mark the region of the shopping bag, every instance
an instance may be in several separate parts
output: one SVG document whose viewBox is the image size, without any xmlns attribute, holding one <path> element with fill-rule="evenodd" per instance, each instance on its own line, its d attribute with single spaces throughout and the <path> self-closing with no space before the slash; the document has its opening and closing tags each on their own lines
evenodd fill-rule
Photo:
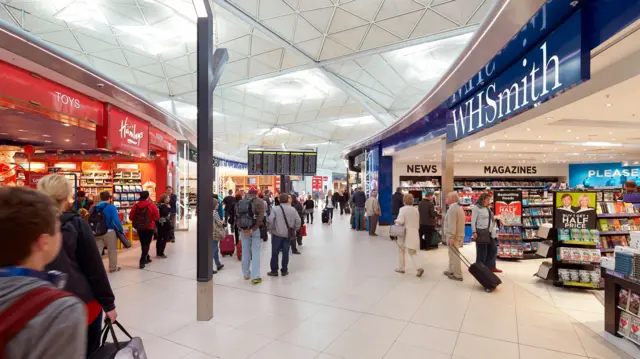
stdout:
<svg viewBox="0 0 640 359">
<path fill-rule="evenodd" d="M 301 228 L 301 236 L 307 236 L 307 229 L 306 225 L 302 225 Z"/>
<path fill-rule="evenodd" d="M 110 319 L 105 319 L 105 326 L 101 332 L 102 338 L 101 346 L 93 353 L 89 357 L 89 359 L 148 359 L 143 344 L 142 339 L 138 337 L 132 337 L 118 321 L 111 323 Z M 128 341 L 121 342 L 117 339 L 113 325 L 115 324 L 129 339 Z M 113 342 L 106 342 L 110 333 Z"/>
</svg>

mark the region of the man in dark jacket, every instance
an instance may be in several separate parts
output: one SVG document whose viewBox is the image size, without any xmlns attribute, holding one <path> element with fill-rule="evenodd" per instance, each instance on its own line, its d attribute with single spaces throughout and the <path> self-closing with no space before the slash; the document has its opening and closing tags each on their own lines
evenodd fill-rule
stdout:
<svg viewBox="0 0 640 359">
<path fill-rule="evenodd" d="M 437 214 L 433 200 L 433 192 L 428 192 L 423 200 L 419 203 L 418 207 L 420 219 L 420 226 L 419 230 L 420 240 L 420 250 L 427 250 L 431 243 L 431 239 L 435 230 Z"/>
<path fill-rule="evenodd" d="M 352 200 L 354 204 L 354 212 L 355 230 L 360 231 L 365 230 L 362 223 L 364 219 L 365 211 L 366 196 L 361 187 L 358 187 L 352 196 Z"/>
<path fill-rule="evenodd" d="M 83 191 L 78 191 L 76 196 L 76 200 L 74 204 L 74 209 L 76 212 L 83 208 L 87 210 L 87 211 L 90 210 L 94 203 L 94 201 L 86 197 L 86 193 Z"/>
<path fill-rule="evenodd" d="M 391 211 L 393 219 L 393 220 L 397 219 L 400 209 L 400 208 L 404 206 L 403 200 L 404 196 L 402 192 L 402 188 L 398 187 L 395 192 L 392 196 Z"/>
<path fill-rule="evenodd" d="M 149 255 L 149 251 L 155 229 L 155 222 L 160 219 L 159 211 L 155 203 L 149 200 L 149 191 L 141 191 L 139 201 L 135 203 L 129 214 L 129 218 L 137 232 L 141 245 L 141 255 L 139 265 L 139 269 L 144 269 L 146 265 L 152 262 Z"/>
<path fill-rule="evenodd" d="M 170 212 L 170 220 L 172 224 L 171 229 L 169 233 L 169 238 L 170 242 L 175 243 L 175 228 L 177 223 L 176 215 L 177 217 L 177 196 L 173 192 L 173 188 L 167 185 L 165 194 L 169 195 L 170 202 L 169 200 Z"/>
<path fill-rule="evenodd" d="M 228 222 L 229 221 L 229 217 L 232 216 L 234 207 L 236 202 L 236 200 L 233 194 L 234 194 L 233 190 L 229 190 L 228 192 L 228 196 L 227 196 L 222 200 L 222 204 L 224 209 L 224 220 Z"/>
</svg>

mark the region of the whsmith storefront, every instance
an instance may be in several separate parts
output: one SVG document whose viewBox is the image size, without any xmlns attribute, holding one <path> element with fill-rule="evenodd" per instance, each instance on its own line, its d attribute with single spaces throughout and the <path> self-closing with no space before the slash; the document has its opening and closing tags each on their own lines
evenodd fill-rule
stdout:
<svg viewBox="0 0 640 359">
<path fill-rule="evenodd" d="M 370 138 L 343 150 L 343 155 L 354 168 L 362 169 L 367 189 L 378 188 L 382 209 L 381 224 L 391 224 L 391 196 L 398 186 L 417 197 L 431 191 L 439 195 L 456 190 L 474 200 L 473 192 L 491 190 L 540 190 L 576 185 L 574 164 L 634 162 L 640 159 L 640 151 L 624 143 L 628 131 L 635 131 L 640 121 L 629 114 L 602 112 L 616 109 L 623 98 L 639 87 L 628 84 L 630 80 L 640 78 L 640 40 L 636 34 L 639 27 L 640 1 L 604 0 L 579 1 L 561 0 L 537 1 L 500 1 L 495 7 L 447 73 L 422 100 L 395 124 Z M 576 175 L 586 188 L 601 177 Z M 365 163 L 354 163 L 356 157 L 365 159 Z M 619 177 L 614 184 L 621 186 Z"/>
</svg>

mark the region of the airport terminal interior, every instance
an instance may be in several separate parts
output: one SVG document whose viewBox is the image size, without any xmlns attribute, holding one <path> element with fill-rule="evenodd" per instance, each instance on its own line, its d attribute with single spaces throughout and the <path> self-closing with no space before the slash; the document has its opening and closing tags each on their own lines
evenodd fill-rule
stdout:
<svg viewBox="0 0 640 359">
<path fill-rule="evenodd" d="M 130 358 L 168 359 L 640 359 L 640 189 L 640 0 L 0 0 L 0 187 L 38 187 L 46 176 L 63 175 L 73 190 L 69 210 L 87 218 L 115 298 L 119 323 L 145 346 Z M 99 231 L 91 221 L 99 202 L 113 207 L 122 226 Z M 140 227 L 139 204 L 145 200 L 161 209 L 159 218 Z M 150 245 L 146 244 L 149 226 L 156 232 Z M 262 207 L 270 219 L 259 225 Z M 100 239 L 117 231 L 114 243 Z M 126 334 L 116 328 L 117 339 L 126 340 Z"/>
</svg>

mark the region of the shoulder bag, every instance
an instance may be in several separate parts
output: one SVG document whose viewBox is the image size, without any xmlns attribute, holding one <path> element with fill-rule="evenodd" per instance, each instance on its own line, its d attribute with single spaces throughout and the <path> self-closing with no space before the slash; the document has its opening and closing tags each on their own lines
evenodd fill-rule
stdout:
<svg viewBox="0 0 640 359">
<path fill-rule="evenodd" d="M 286 215 L 286 214 L 282 206 L 280 206 L 281 211 L 282 211 L 285 223 L 288 230 L 288 234 L 287 239 L 294 240 L 298 239 L 297 238 L 297 234 L 295 228 L 291 228 L 289 225 Z"/>
<path fill-rule="evenodd" d="M 477 234 L 476 243 L 481 244 L 489 244 L 491 241 L 491 225 L 493 220 L 493 216 L 492 212 L 488 207 L 484 207 L 488 212 L 489 221 L 488 222 L 488 228 L 484 229 L 477 228 L 477 218 L 476 221 L 476 232 Z"/>
</svg>

